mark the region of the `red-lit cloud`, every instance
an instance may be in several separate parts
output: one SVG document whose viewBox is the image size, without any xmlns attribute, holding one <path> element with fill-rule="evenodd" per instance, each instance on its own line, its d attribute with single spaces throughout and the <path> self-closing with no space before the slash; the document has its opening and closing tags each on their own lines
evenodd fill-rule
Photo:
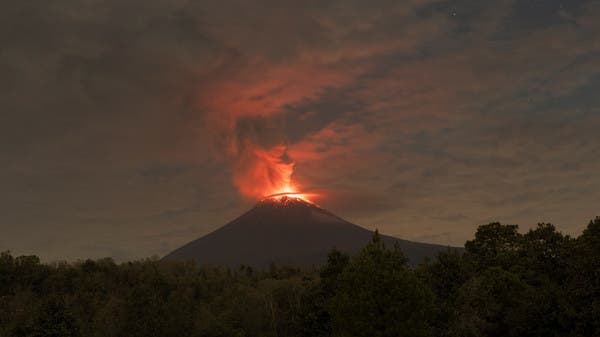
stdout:
<svg viewBox="0 0 600 337">
<path fill-rule="evenodd" d="M 297 184 L 292 181 L 294 155 L 286 154 L 287 142 L 285 134 L 277 134 L 284 126 L 276 119 L 285 113 L 285 107 L 315 99 L 327 89 L 339 87 L 351 82 L 357 75 L 364 71 L 361 67 L 343 70 L 331 68 L 321 64 L 312 64 L 302 61 L 274 66 L 257 62 L 256 68 L 246 69 L 232 76 L 215 82 L 201 94 L 199 101 L 208 112 L 206 118 L 210 135 L 223 141 L 216 145 L 222 150 L 221 154 L 233 167 L 233 183 L 244 197 L 258 199 L 270 194 L 279 193 L 294 188 Z M 270 117 L 275 132 L 256 130 L 249 134 L 240 131 L 242 120 L 263 120 Z"/>
<path fill-rule="evenodd" d="M 243 196 L 258 199 L 272 194 L 297 192 L 297 188 L 292 181 L 292 176 L 294 167 L 294 163 L 286 156 L 286 148 L 280 145 L 266 150 L 247 142 L 240 151 L 239 157 L 235 161 L 233 182 Z"/>
</svg>

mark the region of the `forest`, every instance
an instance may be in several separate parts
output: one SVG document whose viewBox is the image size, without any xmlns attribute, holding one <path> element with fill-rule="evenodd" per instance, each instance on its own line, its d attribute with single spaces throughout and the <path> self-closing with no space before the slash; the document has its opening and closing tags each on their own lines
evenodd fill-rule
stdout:
<svg viewBox="0 0 600 337">
<path fill-rule="evenodd" d="M 600 217 L 595 217 L 578 237 L 563 235 L 553 224 L 542 223 L 524 233 L 519 232 L 518 226 L 493 223 L 479 226 L 473 239 L 466 242 L 464 250 L 449 250 L 422 264 L 412 267 L 398 248 L 385 246 L 376 232 L 362 250 L 352 257 L 332 249 L 324 266 L 302 269 L 273 265 L 263 270 L 242 266 L 235 269 L 199 266 L 193 263 L 169 263 L 154 259 L 117 263 L 108 258 L 67 263 L 41 263 L 37 256 L 12 256 L 8 251 L 0 255 L 0 337 L 19 336 L 168 336 L 189 337 L 352 336 L 376 337 L 393 336 L 600 336 Z"/>
</svg>

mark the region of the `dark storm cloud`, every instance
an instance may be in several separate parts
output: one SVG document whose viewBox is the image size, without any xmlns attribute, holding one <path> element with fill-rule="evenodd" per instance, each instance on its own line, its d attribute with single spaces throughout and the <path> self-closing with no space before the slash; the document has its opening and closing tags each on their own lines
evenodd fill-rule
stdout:
<svg viewBox="0 0 600 337">
<path fill-rule="evenodd" d="M 540 221 L 553 221 L 572 233 L 596 212 L 600 179 L 599 102 L 596 93 L 600 87 L 599 1 L 303 1 L 85 1 L 9 1 L 0 8 L 0 198 L 0 249 L 11 249 L 18 253 L 37 253 L 48 259 L 111 255 L 126 258 L 163 253 L 227 222 L 250 204 L 240 199 L 231 181 L 233 162 L 248 141 L 265 148 L 286 143 L 289 156 L 297 162 L 294 178 L 306 188 L 324 191 L 323 206 L 362 224 L 408 238 L 426 238 L 445 244 L 460 244 L 471 235 L 475 224 L 496 219 L 530 225 Z"/>
</svg>

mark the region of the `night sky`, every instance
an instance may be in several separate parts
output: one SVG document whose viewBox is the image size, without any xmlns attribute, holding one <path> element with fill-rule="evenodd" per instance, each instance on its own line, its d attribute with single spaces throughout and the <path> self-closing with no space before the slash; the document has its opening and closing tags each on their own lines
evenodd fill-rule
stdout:
<svg viewBox="0 0 600 337">
<path fill-rule="evenodd" d="M 409 240 L 458 245 L 472 237 L 477 225 L 494 221 L 519 224 L 522 230 L 549 221 L 568 234 L 579 234 L 589 220 L 600 213 L 600 1 L 565 0 L 479 1 L 332 1 L 34 0 L 0 2 L 0 249 L 17 254 L 35 254 L 47 261 L 110 256 L 120 260 L 161 255 L 217 228 L 249 209 L 286 169 L 299 189 L 319 194 L 315 202 L 349 221 Z"/>
</svg>

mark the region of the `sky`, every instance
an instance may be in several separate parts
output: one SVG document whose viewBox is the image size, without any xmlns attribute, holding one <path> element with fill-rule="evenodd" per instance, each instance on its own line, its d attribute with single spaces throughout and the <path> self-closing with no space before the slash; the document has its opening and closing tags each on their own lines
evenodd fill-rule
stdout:
<svg viewBox="0 0 600 337">
<path fill-rule="evenodd" d="M 404 239 L 459 246 L 472 237 L 478 225 L 495 221 L 519 225 L 523 232 L 541 222 L 550 222 L 569 235 L 578 235 L 592 218 L 600 214 L 600 1 L 567 0 L 471 1 L 406 0 L 273 1 L 114 0 L 0 1 L 0 250 L 10 250 L 14 255 L 36 254 L 46 261 L 112 257 L 120 261 L 164 254 L 227 223 L 253 206 L 262 194 L 291 182 L 298 190 L 315 192 L 317 204 L 352 222 Z"/>
</svg>

